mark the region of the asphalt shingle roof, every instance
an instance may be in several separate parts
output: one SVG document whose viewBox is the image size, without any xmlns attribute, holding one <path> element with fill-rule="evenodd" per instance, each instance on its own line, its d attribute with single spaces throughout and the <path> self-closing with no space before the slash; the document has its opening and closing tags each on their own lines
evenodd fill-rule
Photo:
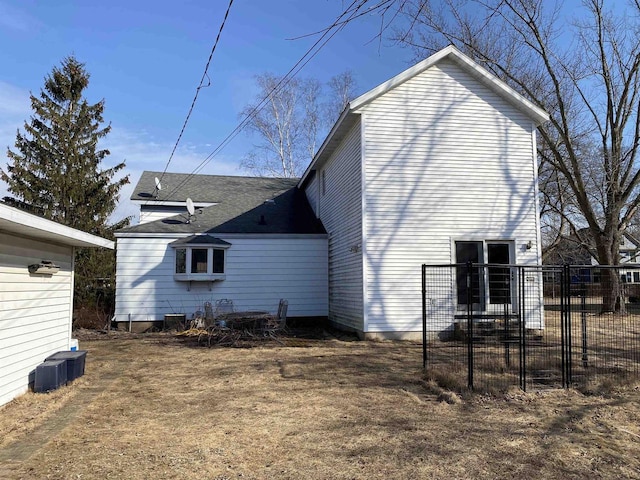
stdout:
<svg viewBox="0 0 640 480">
<path fill-rule="evenodd" d="M 296 187 L 298 179 L 204 175 L 196 175 L 165 173 L 162 179 L 162 187 L 156 199 L 154 194 L 155 184 L 155 177 L 161 178 L 161 172 L 144 172 L 130 199 L 146 201 L 151 205 L 157 201 L 172 201 L 183 202 L 189 197 L 196 203 L 209 202 L 217 205 L 199 209 L 190 219 L 185 208 L 184 213 L 175 216 L 122 229 L 121 232 L 152 233 L 276 233 L 301 234 L 326 233 L 321 223 L 316 218 L 303 192 Z"/>
<path fill-rule="evenodd" d="M 131 196 L 131 200 L 148 201 L 179 201 L 184 202 L 189 197 L 195 202 L 222 202 L 232 197 L 241 201 L 253 201 L 257 195 L 263 200 L 296 185 L 299 179 L 283 178 L 253 177 L 227 176 L 174 173 L 168 173 L 144 171 Z M 155 177 L 161 179 L 161 189 L 155 197 Z"/>
</svg>

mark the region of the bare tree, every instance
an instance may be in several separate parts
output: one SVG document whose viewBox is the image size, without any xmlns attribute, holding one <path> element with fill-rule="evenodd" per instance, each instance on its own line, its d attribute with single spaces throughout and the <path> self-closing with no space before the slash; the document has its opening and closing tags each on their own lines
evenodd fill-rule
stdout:
<svg viewBox="0 0 640 480">
<path fill-rule="evenodd" d="M 329 98 L 326 104 L 326 118 L 332 123 L 339 118 L 340 115 L 351 99 L 355 98 L 356 83 L 352 71 L 348 70 L 331 78 L 327 84 L 330 90 Z"/>
<path fill-rule="evenodd" d="M 572 10 L 573 21 L 567 21 L 561 4 L 546 0 L 403 0 L 398 7 L 408 20 L 408 26 L 398 33 L 398 40 L 414 48 L 421 56 L 445 44 L 454 44 L 551 115 L 551 120 L 539 128 L 542 187 L 547 198 L 547 213 L 554 214 L 557 228 L 567 227 L 576 232 L 587 226 L 593 253 L 601 265 L 615 265 L 620 263 L 619 245 L 624 232 L 640 207 L 640 173 L 635 162 L 640 142 L 640 82 L 640 2 L 636 0 L 630 3 L 626 11 L 605 10 L 604 0 L 585 0 L 580 8 Z M 613 270 L 606 270 L 602 275 L 613 287 L 603 300 L 603 311 L 625 308 L 619 301 L 619 279 Z"/>
<path fill-rule="evenodd" d="M 244 108 L 240 116 L 249 118 L 245 129 L 259 140 L 241 162 L 241 167 L 254 174 L 267 176 L 286 177 L 299 177 L 314 156 L 322 135 L 326 134 L 348 102 L 353 93 L 355 82 L 349 71 L 332 78 L 328 83 L 330 93 L 324 94 L 321 82 L 315 79 L 301 79 L 295 78 L 285 81 L 280 77 L 269 74 L 260 75 L 255 78 L 259 89 L 256 102 Z M 261 109 L 263 99 L 267 100 Z"/>
</svg>

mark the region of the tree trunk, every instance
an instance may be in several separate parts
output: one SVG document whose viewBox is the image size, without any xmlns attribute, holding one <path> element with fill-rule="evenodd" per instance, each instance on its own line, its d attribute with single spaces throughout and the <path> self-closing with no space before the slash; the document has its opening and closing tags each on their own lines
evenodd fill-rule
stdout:
<svg viewBox="0 0 640 480">
<path fill-rule="evenodd" d="M 624 291 L 618 270 L 613 268 L 603 268 L 601 271 L 601 283 L 603 296 L 602 303 L 601 314 L 618 312 L 619 313 L 625 313 L 626 309 L 624 299 Z"/>
<path fill-rule="evenodd" d="M 612 229 L 606 229 L 610 232 L 604 232 L 599 235 L 595 235 L 596 248 L 598 255 L 598 261 L 603 267 L 601 270 L 602 304 L 601 313 L 625 313 L 626 309 L 625 305 L 623 284 L 619 272 L 617 268 L 608 268 L 608 266 L 617 266 L 620 264 L 619 251 L 620 240 L 622 236 L 619 232 Z"/>
</svg>

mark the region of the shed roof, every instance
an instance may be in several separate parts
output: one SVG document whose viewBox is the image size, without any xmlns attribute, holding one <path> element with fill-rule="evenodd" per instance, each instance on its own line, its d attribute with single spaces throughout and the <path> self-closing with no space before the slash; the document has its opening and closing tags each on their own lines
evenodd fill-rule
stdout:
<svg viewBox="0 0 640 480">
<path fill-rule="evenodd" d="M 29 213 L 7 205 L 0 203 L 0 232 L 5 232 L 11 234 L 58 244 L 79 247 L 102 247 L 112 249 L 114 248 L 114 242 L 104 238 L 87 233 Z"/>
</svg>

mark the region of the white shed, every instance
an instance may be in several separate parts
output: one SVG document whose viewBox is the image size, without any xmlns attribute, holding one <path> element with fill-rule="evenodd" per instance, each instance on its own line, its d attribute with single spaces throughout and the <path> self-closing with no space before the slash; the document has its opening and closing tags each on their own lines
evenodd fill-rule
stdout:
<svg viewBox="0 0 640 480">
<path fill-rule="evenodd" d="M 69 350 L 72 324 L 74 267 L 74 247 L 101 247 L 113 249 L 115 244 L 110 241 L 25 212 L 0 203 L 0 406 L 27 391 L 34 378 L 35 369 L 47 356 L 58 351 Z M 42 273 L 36 273 L 28 266 L 44 264 L 51 266 Z"/>
</svg>

